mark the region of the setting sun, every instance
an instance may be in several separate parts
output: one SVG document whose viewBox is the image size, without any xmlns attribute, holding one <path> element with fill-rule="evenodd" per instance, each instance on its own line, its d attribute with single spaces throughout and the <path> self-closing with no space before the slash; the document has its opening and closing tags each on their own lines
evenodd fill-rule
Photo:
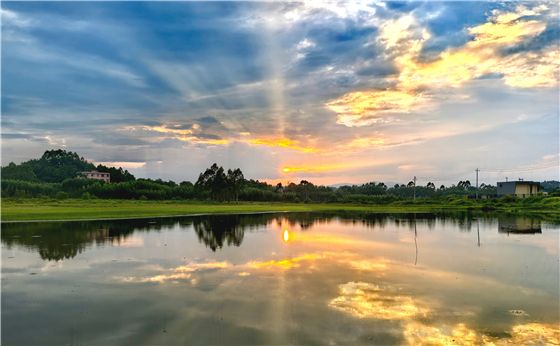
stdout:
<svg viewBox="0 0 560 346">
<path fill-rule="evenodd" d="M 287 229 L 285 229 L 283 235 L 284 241 L 287 242 L 289 238 L 289 233 Z"/>
</svg>

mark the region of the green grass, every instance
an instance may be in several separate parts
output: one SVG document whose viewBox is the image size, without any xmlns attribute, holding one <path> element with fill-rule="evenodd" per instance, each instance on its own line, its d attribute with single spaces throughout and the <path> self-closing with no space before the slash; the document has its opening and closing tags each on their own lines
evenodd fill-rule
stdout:
<svg viewBox="0 0 560 346">
<path fill-rule="evenodd" d="M 560 205 L 560 198 L 556 197 L 537 201 L 533 203 L 523 203 L 519 201 L 511 203 L 493 203 L 467 200 L 441 201 L 436 202 L 428 200 L 412 201 L 403 201 L 388 205 L 329 204 L 304 204 L 260 202 L 222 203 L 208 203 L 188 201 L 141 201 L 119 200 L 90 200 L 72 199 L 61 201 L 50 199 L 23 199 L 17 200 L 3 199 L 1 209 L 1 221 L 38 220 L 91 219 L 162 216 L 215 213 L 243 213 L 281 211 L 331 211 L 344 210 L 350 211 L 395 212 L 416 212 L 440 210 L 479 210 L 484 206 L 496 208 L 500 210 L 545 213 L 559 213 Z"/>
</svg>

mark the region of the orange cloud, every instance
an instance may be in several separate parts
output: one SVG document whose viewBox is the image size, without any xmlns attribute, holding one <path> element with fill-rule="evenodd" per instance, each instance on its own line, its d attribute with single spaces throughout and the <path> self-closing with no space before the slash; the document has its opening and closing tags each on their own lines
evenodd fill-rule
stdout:
<svg viewBox="0 0 560 346">
<path fill-rule="evenodd" d="M 528 42 L 546 29 L 546 23 L 542 15 L 548 9 L 544 4 L 530 9 L 519 5 L 514 12 L 495 12 L 488 22 L 468 29 L 474 39 L 461 47 L 443 52 L 435 62 L 423 63 L 417 60 L 424 43 L 430 36 L 425 29 L 420 28 L 411 15 L 404 16 L 383 26 L 379 40 L 389 54 L 396 54 L 395 61 L 400 70 L 395 90 L 371 91 L 349 93 L 325 105 L 338 114 L 337 123 L 350 127 L 370 125 L 374 123 L 392 121 L 386 116 L 390 113 L 407 113 L 416 109 L 430 99 L 430 91 L 438 88 L 455 87 L 486 74 L 495 73 L 502 74 L 504 83 L 509 86 L 526 88 L 551 87 L 558 85 L 558 73 L 560 69 L 560 52 L 557 46 L 553 44 L 539 52 L 522 51 L 518 53 L 504 56 L 501 52 L 501 48 Z M 523 16 L 533 16 L 542 18 L 530 20 L 523 20 Z M 429 91 L 419 92 L 420 89 Z"/>
<path fill-rule="evenodd" d="M 347 167 L 347 165 L 334 165 L 330 166 L 326 166 L 304 167 L 284 167 L 281 171 L 285 173 L 300 172 L 304 172 L 315 173 L 338 168 Z"/>
<path fill-rule="evenodd" d="M 133 131 L 141 131 L 139 130 L 159 132 L 166 135 L 166 137 L 171 137 L 176 138 L 180 140 L 196 144 L 202 144 L 225 145 L 229 143 L 229 140 L 217 139 L 209 139 L 196 136 L 202 133 L 199 124 L 194 124 L 191 128 L 187 129 L 182 129 L 175 126 L 169 125 L 156 126 L 152 127 L 148 126 L 136 127 L 128 127 L 124 130 Z"/>
<path fill-rule="evenodd" d="M 295 145 L 300 141 L 287 139 L 283 139 L 272 141 L 259 139 L 255 139 L 250 142 L 251 144 L 260 145 L 277 146 L 281 147 L 294 149 L 302 152 L 309 153 L 316 153 L 324 151 L 320 149 L 310 148 L 306 148 Z"/>
<path fill-rule="evenodd" d="M 377 115 L 381 113 L 396 112 L 407 112 L 411 109 L 413 104 L 424 99 L 422 95 L 398 90 L 392 91 L 384 91 L 356 92 L 346 94 L 341 98 L 327 104 L 327 107 L 339 114 L 337 123 L 351 127 L 354 126 L 363 126 L 385 121 L 387 121 Z"/>
</svg>

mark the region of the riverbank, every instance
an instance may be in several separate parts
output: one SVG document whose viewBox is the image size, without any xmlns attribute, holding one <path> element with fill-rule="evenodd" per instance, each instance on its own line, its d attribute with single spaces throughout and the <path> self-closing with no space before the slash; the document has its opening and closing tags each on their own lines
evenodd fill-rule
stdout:
<svg viewBox="0 0 560 346">
<path fill-rule="evenodd" d="M 499 207 L 492 204 L 466 200 L 460 203 L 423 201 L 400 203 L 388 205 L 328 204 L 306 204 L 266 202 L 214 203 L 207 203 L 188 201 L 141 201 L 119 200 L 86 200 L 70 199 L 61 201 L 50 199 L 44 199 L 2 200 L 1 221 L 47 220 L 92 219 L 110 219 L 158 216 L 166 216 L 221 213 L 243 213 L 285 211 L 362 211 L 396 213 L 417 212 L 424 212 L 438 210 L 483 210 L 498 210 L 516 212 L 529 212 L 555 214 L 560 218 L 560 197 L 546 203 L 524 203 L 520 201 L 509 203 L 500 203 Z"/>
</svg>

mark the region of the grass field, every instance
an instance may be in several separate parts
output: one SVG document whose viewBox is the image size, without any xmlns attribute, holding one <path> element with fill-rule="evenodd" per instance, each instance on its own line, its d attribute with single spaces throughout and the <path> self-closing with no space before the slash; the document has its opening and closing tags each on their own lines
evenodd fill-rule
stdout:
<svg viewBox="0 0 560 346">
<path fill-rule="evenodd" d="M 415 212 L 439 210 L 477 210 L 485 206 L 492 206 L 492 204 L 475 202 L 466 200 L 460 203 L 452 202 L 429 203 L 421 201 L 389 205 L 318 204 L 302 204 L 255 202 L 225 203 L 198 203 L 183 201 L 140 201 L 118 200 L 86 200 L 70 199 L 62 201 L 50 199 L 31 199 L 11 200 L 3 199 L 1 209 L 1 221 L 43 220 L 92 219 L 121 218 L 216 213 L 243 213 L 281 211 L 302 211 L 347 210 L 381 212 Z M 556 197 L 553 203 L 500 203 L 497 210 L 560 214 L 560 198 Z"/>
</svg>

